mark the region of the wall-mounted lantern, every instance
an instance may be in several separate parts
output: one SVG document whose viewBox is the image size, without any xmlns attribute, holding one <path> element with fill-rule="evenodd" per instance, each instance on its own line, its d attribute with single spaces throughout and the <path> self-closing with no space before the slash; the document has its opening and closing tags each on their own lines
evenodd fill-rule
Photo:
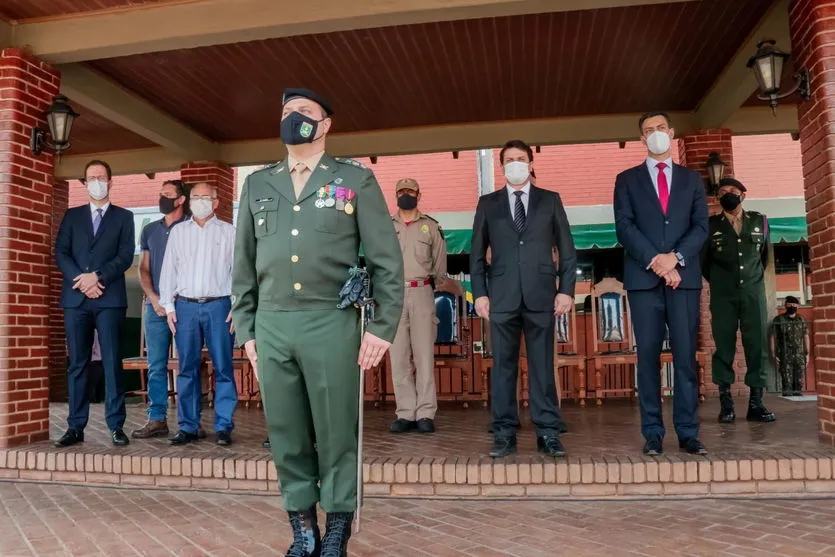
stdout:
<svg viewBox="0 0 835 557">
<path fill-rule="evenodd" d="M 714 196 L 718 189 L 719 184 L 723 177 L 726 164 L 721 159 L 717 152 L 711 152 L 706 163 L 708 178 L 709 189 L 708 193 Z"/>
<path fill-rule="evenodd" d="M 53 98 L 52 103 L 45 112 L 51 138 L 51 143 L 47 138 L 47 132 L 37 127 L 33 128 L 30 140 L 30 148 L 35 155 L 40 155 L 46 147 L 54 149 L 57 156 L 60 157 L 61 153 L 70 147 L 69 139 L 74 120 L 79 116 L 68 103 L 68 98 L 62 95 L 58 95 Z"/>
<path fill-rule="evenodd" d="M 779 100 L 787 97 L 797 92 L 803 100 L 809 100 L 811 94 L 808 70 L 802 69 L 793 76 L 795 82 L 793 87 L 788 92 L 780 93 L 783 70 L 786 61 L 790 55 L 775 48 L 776 42 L 772 39 L 763 39 L 757 45 L 757 53 L 748 60 L 747 67 L 753 69 L 760 88 L 759 99 L 769 101 L 774 115 L 776 116 L 776 108 Z"/>
</svg>

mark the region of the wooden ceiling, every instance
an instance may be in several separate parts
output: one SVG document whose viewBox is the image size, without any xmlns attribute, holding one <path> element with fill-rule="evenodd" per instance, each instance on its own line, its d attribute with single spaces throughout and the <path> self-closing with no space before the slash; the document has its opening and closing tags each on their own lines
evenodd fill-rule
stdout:
<svg viewBox="0 0 835 557">
<path fill-rule="evenodd" d="M 356 132 L 424 126 L 642 112 L 649 110 L 691 111 L 695 109 L 775 0 L 702 0 L 690 2 L 454 21 L 326 33 L 152 53 L 92 61 L 87 64 L 211 140 L 220 142 L 277 137 L 279 128 L 281 92 L 288 87 L 311 87 L 332 100 L 335 112 L 333 132 Z M 151 142 L 78 106 L 82 115 L 73 131 L 73 154 L 151 146 Z M 10 18 L 43 17 L 177 0 L 1 0 L 0 13 Z"/>
<path fill-rule="evenodd" d="M 76 15 L 94 11 L 126 9 L 173 0 L 1 0 L 0 5 L 0 18 L 7 20 L 20 20 L 50 18 L 72 15 Z"/>
</svg>

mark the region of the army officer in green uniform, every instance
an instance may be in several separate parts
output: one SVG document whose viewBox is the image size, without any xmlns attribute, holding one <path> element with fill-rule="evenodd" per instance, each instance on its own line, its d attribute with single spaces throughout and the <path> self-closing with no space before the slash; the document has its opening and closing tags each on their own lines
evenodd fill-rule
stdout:
<svg viewBox="0 0 835 557">
<path fill-rule="evenodd" d="M 284 92 L 281 138 L 288 150 L 288 159 L 249 175 L 241 193 L 233 274 L 233 319 L 238 339 L 257 371 L 271 446 L 294 537 L 288 556 L 342 557 L 345 553 L 357 500 L 357 433 L 359 382 L 358 364 L 367 370 L 379 363 L 394 338 L 402 309 L 404 285 L 402 255 L 380 186 L 369 169 L 355 161 L 329 157 L 325 152 L 325 138 L 331 126 L 331 108 L 325 100 L 310 90 L 295 89 Z M 348 277 L 349 268 L 357 264 L 361 242 L 377 304 L 375 317 L 360 340 L 359 314 L 355 309 L 337 310 L 340 290 Z M 317 520 L 317 502 L 327 514 L 326 531 L 321 540 Z"/>
<path fill-rule="evenodd" d="M 750 390 L 747 420 L 759 422 L 773 422 L 776 418 L 764 405 L 762 399 L 766 383 L 767 341 L 768 328 L 764 274 L 769 255 L 768 221 L 765 215 L 752 211 L 744 211 L 742 207 L 746 189 L 742 183 L 732 178 L 724 178 L 719 185 L 718 196 L 723 212 L 709 218 L 709 235 L 703 251 L 702 271 L 710 286 L 710 304 L 713 338 L 716 346 L 712 361 L 713 382 L 719 386 L 721 407 L 719 422 L 728 423 L 736 421 L 731 386 L 735 380 L 735 374 L 732 366 L 736 353 L 737 329 L 741 329 L 742 341 L 747 369 L 744 381 Z"/>
</svg>

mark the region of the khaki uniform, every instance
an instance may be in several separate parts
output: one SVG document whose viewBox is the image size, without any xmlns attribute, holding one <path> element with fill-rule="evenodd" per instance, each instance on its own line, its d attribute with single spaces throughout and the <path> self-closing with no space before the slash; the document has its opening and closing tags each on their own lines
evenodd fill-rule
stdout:
<svg viewBox="0 0 835 557">
<path fill-rule="evenodd" d="M 240 346 L 255 338 L 258 355 L 258 375 L 272 451 L 278 473 L 285 508 L 289 511 L 305 511 L 318 502 L 326 512 L 352 512 L 357 505 L 357 431 L 359 386 L 358 354 L 360 343 L 359 313 L 354 309 L 337 310 L 340 290 L 348 277 L 349 268 L 358 263 L 361 242 L 373 286 L 377 314 L 366 330 L 385 341 L 393 341 L 402 309 L 403 291 L 402 258 L 382 191 L 371 171 L 358 162 L 324 156 L 307 160 L 300 180 L 294 176 L 300 169 L 286 160 L 248 176 L 240 198 L 233 275 L 233 321 Z"/>
<path fill-rule="evenodd" d="M 405 289 L 404 304 L 397 333 L 391 350 L 392 372 L 397 410 L 397 418 L 412 421 L 428 418 L 434 419 L 437 408 L 437 401 L 434 374 L 434 346 L 437 335 L 437 324 L 434 293 L 428 279 L 438 280 L 447 276 L 447 254 L 445 240 L 439 223 L 430 217 L 419 213 L 417 219 L 407 225 L 397 213 L 391 219 L 400 243 L 404 266 Z"/>
</svg>

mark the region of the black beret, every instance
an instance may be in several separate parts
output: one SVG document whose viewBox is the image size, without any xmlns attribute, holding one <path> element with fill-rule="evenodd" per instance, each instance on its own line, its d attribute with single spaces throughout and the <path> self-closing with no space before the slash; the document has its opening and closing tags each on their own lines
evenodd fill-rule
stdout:
<svg viewBox="0 0 835 557">
<path fill-rule="evenodd" d="M 323 108 L 328 116 L 332 115 L 333 111 L 331 108 L 331 104 L 323 97 L 312 90 L 300 88 L 289 88 L 284 91 L 282 98 L 282 105 L 295 98 L 305 98 L 315 102 Z"/>
<path fill-rule="evenodd" d="M 722 178 L 719 183 L 719 187 L 728 186 L 734 187 L 738 189 L 742 192 L 746 192 L 747 190 L 745 186 L 739 181 L 735 179 L 731 178 Z"/>
<path fill-rule="evenodd" d="M 791 296 L 786 296 L 784 303 L 787 303 L 785 304 L 791 303 L 799 305 L 799 301 L 796 297 L 789 295 Z"/>
</svg>

